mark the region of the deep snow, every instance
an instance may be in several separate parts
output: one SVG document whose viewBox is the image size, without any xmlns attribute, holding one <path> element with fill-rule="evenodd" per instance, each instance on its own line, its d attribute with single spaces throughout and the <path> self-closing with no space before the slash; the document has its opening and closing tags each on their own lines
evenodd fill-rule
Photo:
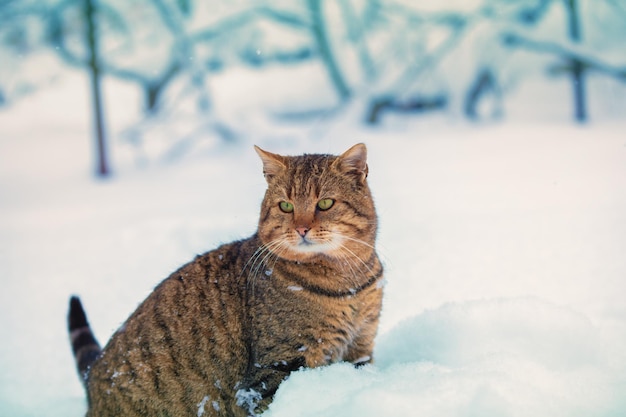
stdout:
<svg viewBox="0 0 626 417">
<path fill-rule="evenodd" d="M 316 134 L 286 137 L 261 120 L 248 121 L 268 130 L 248 134 L 240 145 L 230 147 L 209 141 L 173 162 L 154 158 L 140 168 L 134 165 L 136 153 L 118 140 L 113 146 L 116 176 L 108 181 L 91 178 L 89 130 L 82 77 L 72 76 L 0 113 L 0 341 L 0 416 L 79 416 L 85 411 L 84 394 L 75 373 L 64 326 L 69 294 L 81 294 L 97 336 L 103 343 L 159 280 L 196 254 L 253 233 L 265 184 L 252 142 L 279 153 L 340 152 L 363 140 L 370 150 L 370 181 L 380 215 L 379 249 L 386 266 L 386 295 L 375 364 L 357 370 L 346 364 L 298 372 L 282 385 L 267 416 L 301 416 L 616 416 L 626 414 L 626 180 L 625 120 L 575 127 L 563 122 L 532 124 L 524 122 L 482 126 L 444 120 L 398 119 L 370 131 L 353 122 L 295 128 Z M 113 125 L 127 117 L 128 91 L 117 86 L 109 86 Z"/>
</svg>

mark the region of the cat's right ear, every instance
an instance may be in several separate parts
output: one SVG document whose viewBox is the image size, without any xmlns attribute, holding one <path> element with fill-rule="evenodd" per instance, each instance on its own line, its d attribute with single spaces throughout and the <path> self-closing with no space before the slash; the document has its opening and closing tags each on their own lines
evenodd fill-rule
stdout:
<svg viewBox="0 0 626 417">
<path fill-rule="evenodd" d="M 281 155 L 276 154 L 265 151 L 257 146 L 253 145 L 255 150 L 261 159 L 263 163 L 263 172 L 265 177 L 267 181 L 270 181 L 273 177 L 282 173 L 286 169 L 286 165 L 284 159 Z"/>
</svg>

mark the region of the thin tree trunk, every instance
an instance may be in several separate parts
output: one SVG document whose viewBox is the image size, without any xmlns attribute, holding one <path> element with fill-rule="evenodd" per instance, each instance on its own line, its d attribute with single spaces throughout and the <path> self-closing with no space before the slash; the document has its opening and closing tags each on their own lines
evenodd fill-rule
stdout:
<svg viewBox="0 0 626 417">
<path fill-rule="evenodd" d="M 88 68 L 90 75 L 93 110 L 93 114 L 95 125 L 97 166 L 96 175 L 103 177 L 108 176 L 110 172 L 108 164 L 105 133 L 104 128 L 104 121 L 100 82 L 100 72 L 98 58 L 98 42 L 95 21 L 95 13 L 94 0 L 85 0 L 85 15 L 87 23 L 87 44 L 89 53 L 88 62 Z"/>
<path fill-rule="evenodd" d="M 323 0 L 308 0 L 308 7 L 311 14 L 312 22 L 312 30 L 320 54 L 323 62 L 326 67 L 332 82 L 341 100 L 344 101 L 350 97 L 351 93 L 349 88 L 333 55 L 329 40 L 327 34 L 326 25 L 323 17 L 322 6 Z"/>
<path fill-rule="evenodd" d="M 572 58 L 570 62 L 573 94 L 574 98 L 575 114 L 575 119 L 581 123 L 587 120 L 586 98 L 585 77 L 585 65 L 579 60 Z M 580 43 L 582 39 L 581 32 L 580 14 L 577 0 L 565 0 L 568 22 L 568 34 L 571 41 L 575 43 Z"/>
</svg>

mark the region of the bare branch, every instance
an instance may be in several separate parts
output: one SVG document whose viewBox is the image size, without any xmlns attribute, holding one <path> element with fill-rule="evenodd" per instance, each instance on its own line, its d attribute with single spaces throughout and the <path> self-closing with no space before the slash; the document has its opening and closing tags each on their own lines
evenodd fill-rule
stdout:
<svg viewBox="0 0 626 417">
<path fill-rule="evenodd" d="M 567 60 L 580 62 L 587 70 L 593 70 L 616 78 L 626 82 L 626 67 L 618 67 L 607 64 L 599 60 L 563 46 L 554 42 L 534 40 L 515 33 L 506 33 L 501 37 L 504 44 L 511 47 L 520 48 L 546 54 L 557 56 Z"/>
<path fill-rule="evenodd" d="M 258 7 L 260 8 L 250 9 L 240 13 L 224 18 L 209 28 L 205 28 L 189 35 L 190 39 L 194 42 L 200 42 L 209 41 L 251 23 L 260 18 L 265 17 L 276 22 L 286 24 L 297 29 L 310 30 L 312 23 L 298 15 L 278 10 L 268 7 Z"/>
</svg>

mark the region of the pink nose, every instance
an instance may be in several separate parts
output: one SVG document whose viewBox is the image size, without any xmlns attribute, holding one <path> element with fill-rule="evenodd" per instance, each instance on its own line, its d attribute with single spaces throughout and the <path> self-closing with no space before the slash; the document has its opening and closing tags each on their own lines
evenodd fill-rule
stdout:
<svg viewBox="0 0 626 417">
<path fill-rule="evenodd" d="M 303 227 L 296 227 L 296 230 L 301 237 L 305 237 L 309 230 L 309 228 Z"/>
</svg>

